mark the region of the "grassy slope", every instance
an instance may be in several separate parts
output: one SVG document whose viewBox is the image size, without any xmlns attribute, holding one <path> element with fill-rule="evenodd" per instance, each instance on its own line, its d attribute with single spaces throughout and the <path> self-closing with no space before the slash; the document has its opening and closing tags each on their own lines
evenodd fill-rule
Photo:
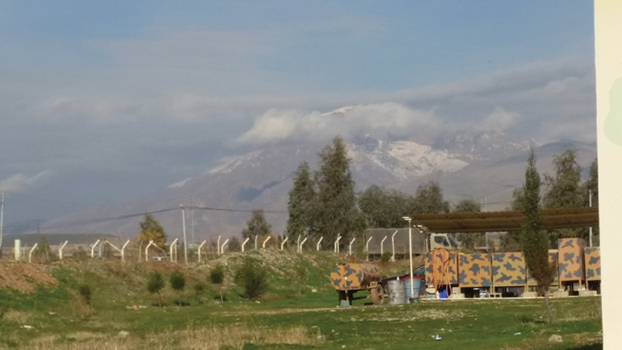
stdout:
<svg viewBox="0 0 622 350">
<path fill-rule="evenodd" d="M 256 344 L 248 344 L 244 348 L 325 348 L 398 349 L 409 348 L 416 344 L 417 349 L 572 349 L 584 344 L 597 343 L 600 329 L 600 298 L 574 298 L 553 300 L 554 312 L 559 321 L 551 325 L 543 323 L 541 317 L 546 317 L 542 300 L 506 300 L 431 302 L 407 305 L 364 306 L 367 300 L 355 300 L 352 308 L 337 309 L 337 296 L 328 283 L 328 275 L 339 258 L 331 254 L 305 255 L 283 252 L 267 251 L 246 253 L 261 260 L 270 271 L 270 288 L 261 302 L 246 300 L 239 296 L 239 288 L 233 284 L 232 277 L 242 254 L 231 254 L 191 268 L 165 263 L 133 264 L 123 265 L 117 262 L 92 261 L 54 263 L 52 273 L 59 285 L 51 289 L 40 288 L 31 295 L 0 289 L 0 347 L 31 348 L 43 339 L 47 339 L 57 346 L 64 344 L 85 344 L 84 349 L 89 349 L 88 340 L 103 335 L 116 340 L 120 331 L 128 331 L 131 339 L 161 341 L 153 337 L 163 334 L 176 334 L 190 329 L 239 327 L 248 328 L 287 329 L 301 325 L 307 331 L 307 338 L 313 342 L 309 345 L 266 345 L 267 339 L 248 338 Z M 161 298 L 169 305 L 163 308 L 149 306 L 156 300 L 145 289 L 147 272 L 156 270 L 162 272 L 168 282 L 168 273 L 179 267 L 187 277 L 189 285 L 180 297 L 167 287 Z M 219 304 L 219 286 L 210 285 L 207 277 L 211 269 L 218 264 L 224 265 L 227 273 L 223 287 L 227 301 Z M 88 284 L 93 291 L 92 310 L 85 306 L 76 290 L 82 284 Z M 385 265 L 386 274 L 408 271 L 408 264 Z M 193 348 L 179 339 L 161 348 L 166 349 Z M 562 335 L 565 342 L 556 347 L 547 342 L 552 333 Z M 208 288 L 197 294 L 192 286 L 203 282 Z M 179 298 L 190 305 L 178 308 L 173 302 Z M 134 305 L 144 305 L 148 307 L 135 310 L 128 308 Z M 443 339 L 437 342 L 431 338 L 438 333 Z M 306 279 L 295 272 L 306 270 Z M 597 345 L 583 349 L 601 348 Z M 28 330 L 24 325 L 35 327 Z M 138 348 L 136 344 L 127 348 Z"/>
</svg>

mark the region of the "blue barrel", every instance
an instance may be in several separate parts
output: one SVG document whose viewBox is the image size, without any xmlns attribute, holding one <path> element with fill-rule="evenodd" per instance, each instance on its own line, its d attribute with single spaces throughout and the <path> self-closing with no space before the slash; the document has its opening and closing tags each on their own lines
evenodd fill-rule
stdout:
<svg viewBox="0 0 622 350">
<path fill-rule="evenodd" d="M 411 295 L 415 297 L 414 298 L 413 302 L 416 302 L 419 296 L 419 292 L 420 286 L 422 280 L 420 279 L 414 279 L 413 277 L 413 293 L 411 294 L 411 290 L 410 279 L 409 277 L 403 279 L 404 287 L 404 291 L 405 301 L 406 303 L 410 303 Z"/>
</svg>

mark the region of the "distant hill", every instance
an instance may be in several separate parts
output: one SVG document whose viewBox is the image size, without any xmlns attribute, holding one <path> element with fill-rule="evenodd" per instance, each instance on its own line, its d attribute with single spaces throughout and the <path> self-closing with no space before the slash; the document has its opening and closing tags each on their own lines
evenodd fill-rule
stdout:
<svg viewBox="0 0 622 350">
<path fill-rule="evenodd" d="M 189 241 L 209 238 L 221 235 L 227 237 L 239 235 L 252 209 L 264 209 L 268 220 L 276 233 L 283 233 L 287 217 L 287 203 L 294 173 L 301 162 L 306 161 L 316 170 L 317 153 L 327 145 L 316 142 L 265 147 L 234 158 L 224 159 L 221 164 L 193 178 L 185 179 L 143 197 L 109 206 L 87 208 L 83 211 L 61 217 L 41 225 L 41 232 L 113 232 L 126 238 L 138 234 L 141 213 L 169 210 L 155 213 L 155 218 L 161 222 L 170 237 L 182 237 L 182 218 L 180 205 L 199 207 L 204 209 L 186 209 L 186 228 Z M 527 140 L 517 140 L 496 131 L 489 131 L 469 135 L 464 133 L 435 142 L 433 146 L 424 145 L 408 139 L 378 139 L 365 134 L 347 140 L 352 173 L 359 191 L 372 185 L 391 187 L 412 194 L 418 186 L 432 180 L 439 181 L 448 200 L 455 202 L 463 198 L 471 197 L 485 204 L 485 210 L 502 210 L 510 206 L 512 190 L 522 184 L 528 148 L 531 143 Z M 552 172 L 552 158 L 569 148 L 578 150 L 580 165 L 587 170 L 596 155 L 596 146 L 573 141 L 561 141 L 535 147 L 540 173 Z"/>
</svg>

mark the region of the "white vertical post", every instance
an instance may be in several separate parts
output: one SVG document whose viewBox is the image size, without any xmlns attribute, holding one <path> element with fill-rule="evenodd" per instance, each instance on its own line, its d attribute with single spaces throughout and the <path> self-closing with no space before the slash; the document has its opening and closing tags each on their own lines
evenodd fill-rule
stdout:
<svg viewBox="0 0 622 350">
<path fill-rule="evenodd" d="M 186 229 L 185 218 L 185 211 L 183 205 L 180 205 L 182 212 L 182 227 L 183 237 L 184 251 L 184 255 L 185 263 L 188 264 L 187 245 Z"/>
<path fill-rule="evenodd" d="M 300 253 L 300 245 L 301 235 L 299 235 L 297 241 L 297 252 Z"/>
<path fill-rule="evenodd" d="M 94 251 L 96 247 L 100 242 L 100 240 L 97 240 L 91 248 L 91 258 L 95 257 L 94 256 Z"/>
<path fill-rule="evenodd" d="M 217 255 L 220 255 L 221 254 L 220 247 L 221 236 L 218 236 L 217 243 Z"/>
<path fill-rule="evenodd" d="M 171 244 L 169 248 L 169 260 L 172 262 L 177 262 L 177 257 L 176 259 L 177 251 L 176 247 L 177 245 L 178 239 L 176 238 Z M 151 241 L 150 242 L 151 244 Z"/>
<path fill-rule="evenodd" d="M 323 235 L 319 240 L 316 246 L 316 251 L 319 251 L 320 250 L 320 246 L 323 239 Z"/>
<path fill-rule="evenodd" d="M 249 238 L 245 238 L 247 239 L 242 243 L 241 250 L 243 252 L 245 251 L 245 247 L 246 243 L 250 240 L 250 236 Z"/>
<path fill-rule="evenodd" d="M 257 242 L 258 236 L 258 235 L 255 235 L 254 240 L 254 242 L 255 250 L 259 249 L 258 248 Z"/>
<path fill-rule="evenodd" d="M 387 236 L 385 236 L 381 241 L 381 247 L 380 252 L 381 256 L 382 256 L 384 252 L 383 249 L 383 245 L 384 241 L 389 237 Z"/>
<path fill-rule="evenodd" d="M 122 246 L 121 251 L 121 259 L 123 263 L 124 261 L 124 253 L 125 249 L 130 242 L 130 240 L 127 240 L 125 244 Z"/>
<path fill-rule="evenodd" d="M 145 248 L 145 261 L 147 262 L 149 261 L 148 256 L 148 250 L 150 246 L 156 244 L 152 241 L 154 240 L 150 240 L 148 245 Z"/>
<path fill-rule="evenodd" d="M 369 262 L 369 243 L 373 237 L 371 237 L 366 241 L 366 245 L 365 250 L 367 254 L 367 259 Z"/>
<path fill-rule="evenodd" d="M 342 237 L 340 236 L 338 236 L 334 244 L 335 248 L 335 253 L 339 253 L 339 242 Z"/>
<path fill-rule="evenodd" d="M 272 236 L 269 235 L 267 239 L 266 238 L 262 244 L 262 248 L 265 248 L 266 244 L 268 241 L 269 240 L 270 240 Z"/>
<path fill-rule="evenodd" d="M 414 299 L 415 297 L 413 294 L 414 289 L 413 278 L 413 271 L 412 250 L 412 227 L 411 223 L 412 219 L 411 217 L 406 216 L 402 218 L 408 222 L 409 230 L 409 241 L 410 271 L 410 291 L 411 299 Z"/>
<path fill-rule="evenodd" d="M 302 253 L 302 248 L 304 244 L 307 240 L 309 238 L 305 237 L 305 239 L 300 243 L 299 252 L 300 253 Z"/>
<path fill-rule="evenodd" d="M 35 250 L 38 245 L 38 243 L 35 243 L 29 252 L 29 256 L 28 259 L 29 263 L 31 263 L 31 259 L 33 251 Z"/>
<path fill-rule="evenodd" d="M 20 261 L 21 259 L 21 240 L 17 239 L 14 242 L 14 253 L 15 261 Z"/>
<path fill-rule="evenodd" d="M 282 242 L 280 248 L 281 252 L 283 250 L 284 246 L 284 244 L 288 241 L 288 237 L 286 237 Z"/>
<path fill-rule="evenodd" d="M 221 253 L 224 254 L 224 249 L 228 242 L 229 242 L 229 238 L 228 240 L 227 238 L 221 247 Z"/>
<path fill-rule="evenodd" d="M 390 260 L 393 262 L 395 262 L 395 247 L 394 238 L 398 231 L 397 229 L 393 234 L 391 238 L 392 240 L 392 256 Z"/>
<path fill-rule="evenodd" d="M 200 264 L 201 260 L 201 250 L 202 248 L 206 243 L 208 241 L 204 240 L 198 247 L 198 261 Z"/>
<path fill-rule="evenodd" d="M 356 239 L 356 238 L 357 237 L 353 238 L 351 242 L 349 244 L 349 255 L 352 255 L 352 245 Z"/>
<path fill-rule="evenodd" d="M 59 260 L 62 260 L 63 258 L 63 252 L 62 252 L 64 248 L 68 243 L 67 239 L 65 242 L 60 245 L 59 250 Z"/>
</svg>

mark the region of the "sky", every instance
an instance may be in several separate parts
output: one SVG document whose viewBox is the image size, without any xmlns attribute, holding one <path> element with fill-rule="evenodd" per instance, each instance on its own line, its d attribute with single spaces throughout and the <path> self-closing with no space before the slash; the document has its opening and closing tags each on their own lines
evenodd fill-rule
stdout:
<svg viewBox="0 0 622 350">
<path fill-rule="evenodd" d="M 542 143 L 565 139 L 595 143 L 594 51 L 592 2 L 586 1 L 434 1 L 183 1 L 0 1 L 0 174 L 0 189 L 6 192 L 5 222 L 48 219 L 90 206 L 114 203 L 141 195 L 204 172 L 224 157 L 244 153 L 250 149 L 276 143 L 331 139 L 335 132 L 406 136 L 428 143 L 440 134 L 468 128 L 489 128 Z M 347 106 L 354 106 L 341 121 L 326 122 L 322 114 Z"/>
</svg>

